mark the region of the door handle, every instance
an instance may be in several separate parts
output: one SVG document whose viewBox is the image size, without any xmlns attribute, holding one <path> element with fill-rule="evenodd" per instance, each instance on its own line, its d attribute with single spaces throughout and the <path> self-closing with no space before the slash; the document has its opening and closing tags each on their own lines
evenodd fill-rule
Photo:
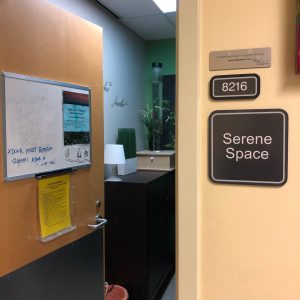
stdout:
<svg viewBox="0 0 300 300">
<path fill-rule="evenodd" d="M 88 224 L 88 227 L 95 230 L 100 229 L 102 227 L 108 222 L 107 219 L 96 217 L 96 220 L 97 224 L 93 225 L 92 224 Z"/>
</svg>

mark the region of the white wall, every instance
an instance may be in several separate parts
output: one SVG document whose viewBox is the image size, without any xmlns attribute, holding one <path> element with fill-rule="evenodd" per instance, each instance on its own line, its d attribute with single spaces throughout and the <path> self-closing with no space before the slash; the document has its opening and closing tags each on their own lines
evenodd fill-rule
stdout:
<svg viewBox="0 0 300 300">
<path fill-rule="evenodd" d="M 145 106 L 145 42 L 125 27 L 116 19 L 109 14 L 92 0 L 46 0 L 54 5 L 81 17 L 103 28 L 103 78 L 105 83 L 110 87 L 109 92 L 104 91 L 104 143 L 116 143 L 117 129 L 121 127 L 135 128 L 137 136 L 137 150 L 144 149 L 143 127 L 139 119 L 139 110 Z M 123 107 L 113 105 L 117 96 L 117 102 L 119 102 L 124 98 L 127 105 Z"/>
</svg>

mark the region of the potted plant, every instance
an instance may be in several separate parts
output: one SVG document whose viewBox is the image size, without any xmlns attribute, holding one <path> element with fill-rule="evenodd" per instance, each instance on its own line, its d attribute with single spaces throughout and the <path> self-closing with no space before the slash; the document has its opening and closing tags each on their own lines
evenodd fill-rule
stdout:
<svg viewBox="0 0 300 300">
<path fill-rule="evenodd" d="M 165 100 L 164 99 L 163 108 L 163 134 L 162 132 L 163 138 L 163 149 L 168 150 L 174 150 L 175 148 L 175 127 L 176 117 L 174 108 L 171 107 L 170 102 L 171 101 Z"/>
<path fill-rule="evenodd" d="M 141 122 L 145 125 L 146 129 L 146 134 L 148 145 L 149 150 L 152 151 L 153 151 L 153 109 L 147 104 L 145 109 L 141 110 L 142 115 L 141 120 Z"/>
<path fill-rule="evenodd" d="M 154 124 L 154 112 L 153 108 L 148 105 L 147 104 L 144 110 L 140 110 L 142 114 L 141 118 L 141 122 L 145 125 L 146 131 L 146 135 L 149 151 L 158 150 L 175 150 L 175 111 L 170 106 L 169 101 L 164 100 L 163 107 L 155 106 L 156 112 L 160 110 L 162 114 L 162 119 L 161 123 L 157 122 L 155 127 Z M 156 147 L 153 145 L 157 145 L 162 141 L 162 149 L 153 149 Z M 160 124 L 160 126 L 157 125 Z"/>
<path fill-rule="evenodd" d="M 124 148 L 126 163 L 122 165 L 118 165 L 118 175 L 125 175 L 131 173 L 136 172 L 137 167 L 136 148 L 136 136 L 135 129 L 133 128 L 119 128 L 118 131 L 117 144 L 122 144 Z"/>
</svg>

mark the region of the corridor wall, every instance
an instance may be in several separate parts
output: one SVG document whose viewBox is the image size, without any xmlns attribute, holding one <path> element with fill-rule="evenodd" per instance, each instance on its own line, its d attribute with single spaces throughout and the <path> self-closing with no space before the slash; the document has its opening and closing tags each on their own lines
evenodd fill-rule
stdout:
<svg viewBox="0 0 300 300">
<path fill-rule="evenodd" d="M 299 117 L 300 76 L 295 74 L 295 35 L 296 1 L 268 0 L 264 1 L 254 0 L 249 2 L 234 0 L 193 0 L 187 4 L 179 0 L 178 85 L 178 180 L 178 245 L 179 299 L 227 300 L 244 299 L 297 300 L 300 296 L 299 282 L 300 272 L 300 205 L 298 193 L 299 181 L 300 122 Z M 289 116 L 288 179 L 285 185 L 278 187 L 216 183 L 209 180 L 208 171 L 208 117 L 214 110 L 260 109 L 284 109 Z M 209 81 L 214 75 L 239 74 L 256 73 L 261 77 L 261 94 L 256 100 L 232 101 L 213 101 L 209 96 Z M 209 52 L 214 51 L 253 48 L 272 47 L 272 64 L 270 68 L 209 71 Z"/>
</svg>

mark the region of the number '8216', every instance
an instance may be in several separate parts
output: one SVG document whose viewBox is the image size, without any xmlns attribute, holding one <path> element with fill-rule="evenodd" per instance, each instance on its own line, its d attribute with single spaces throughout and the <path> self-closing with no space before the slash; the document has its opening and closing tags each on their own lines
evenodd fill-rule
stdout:
<svg viewBox="0 0 300 300">
<path fill-rule="evenodd" d="M 222 91 L 225 92 L 243 91 L 247 91 L 248 85 L 247 87 L 247 82 L 245 81 L 240 82 L 240 81 L 235 82 L 231 81 L 232 82 L 223 82 L 222 85 Z"/>
<path fill-rule="evenodd" d="M 215 100 L 220 100 L 243 99 L 254 99 L 258 97 L 260 93 L 260 77 L 256 74 L 241 74 L 237 75 L 228 75 L 214 76 L 210 81 L 210 93 L 211 97 Z"/>
</svg>

